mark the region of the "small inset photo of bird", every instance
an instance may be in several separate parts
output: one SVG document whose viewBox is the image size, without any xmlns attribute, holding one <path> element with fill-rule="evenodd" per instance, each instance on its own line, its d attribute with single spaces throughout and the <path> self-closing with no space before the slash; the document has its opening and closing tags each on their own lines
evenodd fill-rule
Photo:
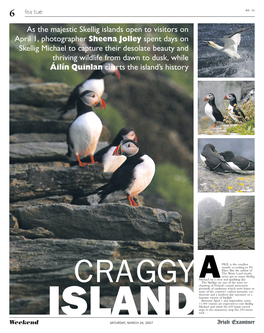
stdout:
<svg viewBox="0 0 264 333">
<path fill-rule="evenodd" d="M 255 135 L 255 85 L 254 81 L 198 81 L 198 135 Z"/>
<path fill-rule="evenodd" d="M 198 139 L 198 154 L 197 158 L 198 162 L 198 192 L 212 192 L 221 193 L 225 192 L 238 193 L 249 193 L 255 191 L 255 142 L 253 138 L 218 138 L 204 139 Z"/>
<path fill-rule="evenodd" d="M 255 57 L 255 25 L 248 23 L 230 23 L 226 24 L 198 24 L 198 77 L 209 77 L 228 78 L 237 77 L 235 78 L 255 77 L 255 71 L 254 67 Z"/>
</svg>

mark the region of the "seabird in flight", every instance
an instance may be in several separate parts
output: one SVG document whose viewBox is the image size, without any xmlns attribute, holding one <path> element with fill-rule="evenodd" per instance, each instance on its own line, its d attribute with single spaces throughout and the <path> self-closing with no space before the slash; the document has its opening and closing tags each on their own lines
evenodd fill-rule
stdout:
<svg viewBox="0 0 264 333">
<path fill-rule="evenodd" d="M 219 39 L 224 42 L 224 46 L 221 46 L 217 44 L 212 41 L 203 41 L 203 42 L 219 51 L 227 55 L 231 58 L 233 58 L 238 59 L 242 57 L 237 53 L 238 44 L 239 46 L 241 39 L 241 34 L 254 26 L 255 25 L 250 25 L 250 26 L 240 29 L 233 33 L 225 36 Z"/>
</svg>

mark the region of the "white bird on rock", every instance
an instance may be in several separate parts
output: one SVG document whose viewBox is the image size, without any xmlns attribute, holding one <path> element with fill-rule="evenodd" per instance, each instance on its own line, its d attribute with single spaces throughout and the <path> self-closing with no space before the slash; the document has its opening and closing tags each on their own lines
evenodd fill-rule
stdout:
<svg viewBox="0 0 264 333">
<path fill-rule="evenodd" d="M 103 100 L 95 93 L 91 91 L 84 91 L 79 97 L 77 101 L 77 117 L 70 126 L 67 135 L 68 151 L 67 155 L 70 161 L 78 159 L 79 166 L 84 166 L 89 164 L 81 162 L 81 159 L 89 155 L 91 156 L 91 164 L 95 163 L 93 156 L 97 146 L 99 138 L 101 134 L 103 126 L 101 121 L 99 117 L 94 112 L 92 107 L 95 106 L 99 108 L 105 108 L 105 104 Z"/>
<path fill-rule="evenodd" d="M 118 133 L 112 142 L 107 146 L 98 151 L 94 154 L 94 161 L 99 163 L 103 165 L 104 167 L 104 172 L 113 172 L 126 160 L 126 156 L 122 155 L 113 155 L 113 154 L 115 150 L 122 140 L 126 140 L 129 139 L 134 141 L 137 142 L 137 136 L 135 132 L 131 129 L 127 127 L 123 127 Z M 91 158 L 92 157 L 88 156 L 83 159 L 80 161 L 89 163 L 91 162 Z M 77 164 L 77 162 L 74 162 L 70 164 L 73 165 Z"/>
<path fill-rule="evenodd" d="M 142 152 L 133 140 L 123 140 L 113 154 L 122 154 L 127 157 L 126 161 L 114 172 L 108 183 L 97 189 L 93 194 L 98 193 L 100 197 L 99 203 L 117 201 L 128 198 L 130 206 L 138 206 L 132 197 L 142 192 L 150 183 L 155 173 L 155 163 L 150 157 Z"/>
</svg>

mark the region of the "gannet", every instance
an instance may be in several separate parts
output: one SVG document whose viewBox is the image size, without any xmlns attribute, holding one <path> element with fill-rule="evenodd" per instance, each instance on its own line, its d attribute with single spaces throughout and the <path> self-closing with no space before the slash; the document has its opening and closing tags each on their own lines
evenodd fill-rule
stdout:
<svg viewBox="0 0 264 333">
<path fill-rule="evenodd" d="M 227 35 L 222 38 L 219 39 L 224 42 L 224 46 L 221 46 L 211 41 L 203 41 L 203 42 L 221 52 L 226 54 L 231 58 L 233 58 L 238 59 L 242 57 L 237 53 L 238 44 L 239 46 L 241 39 L 241 33 L 242 33 L 253 27 L 255 25 L 251 25 L 251 26 L 246 27 L 239 30 L 229 35 Z"/>
</svg>

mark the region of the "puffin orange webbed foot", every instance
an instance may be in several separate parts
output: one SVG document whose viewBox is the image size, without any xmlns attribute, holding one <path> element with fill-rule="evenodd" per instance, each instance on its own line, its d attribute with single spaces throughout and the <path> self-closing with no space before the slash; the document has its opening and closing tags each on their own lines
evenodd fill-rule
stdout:
<svg viewBox="0 0 264 333">
<path fill-rule="evenodd" d="M 134 200 L 131 196 L 128 197 L 130 205 L 133 206 L 138 206 Z"/>
<path fill-rule="evenodd" d="M 80 167 L 83 167 L 87 165 L 89 163 L 85 163 L 81 161 L 79 156 L 80 155 L 76 154 L 76 157 L 78 161 Z"/>
</svg>

